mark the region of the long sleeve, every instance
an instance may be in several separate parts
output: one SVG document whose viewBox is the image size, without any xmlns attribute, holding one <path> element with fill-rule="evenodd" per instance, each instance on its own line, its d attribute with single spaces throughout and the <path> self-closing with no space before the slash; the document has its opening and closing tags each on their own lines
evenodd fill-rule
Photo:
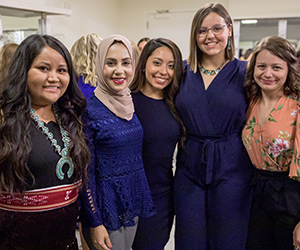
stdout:
<svg viewBox="0 0 300 250">
<path fill-rule="evenodd" d="M 91 153 L 91 159 L 90 163 L 88 167 L 88 183 L 86 187 L 84 187 L 81 193 L 82 206 L 85 206 L 85 210 L 87 215 L 89 219 L 90 224 L 93 228 L 103 224 L 102 219 L 101 212 L 99 206 L 101 206 L 101 200 L 97 200 L 97 196 L 96 194 L 97 190 L 96 179 L 96 160 L 94 140 L 96 134 L 95 130 L 97 129 L 95 125 L 94 127 L 92 119 L 91 121 L 86 111 L 86 114 L 83 118 L 86 125 L 85 130 L 88 139 L 88 143 Z"/>
<path fill-rule="evenodd" d="M 293 111 L 293 115 L 296 115 L 297 117 L 295 122 L 296 123 L 292 125 L 295 126 L 295 132 L 294 147 L 294 151 L 293 156 L 290 167 L 289 176 L 291 177 L 295 177 L 299 178 L 300 176 L 300 115 L 299 102 L 297 102 L 297 109 Z"/>
<path fill-rule="evenodd" d="M 88 168 L 88 182 L 81 193 L 82 208 L 81 215 L 83 225 L 95 227 L 103 224 L 107 230 L 117 230 L 123 226 L 134 226 L 134 216 L 147 217 L 154 214 L 154 208 L 144 169 L 142 158 L 142 148 L 143 130 L 135 114 L 130 121 L 115 116 L 102 102 L 93 95 L 88 99 L 86 109 L 83 116 L 83 121 L 85 124 L 85 131 L 87 135 L 92 156 L 90 164 Z"/>
</svg>

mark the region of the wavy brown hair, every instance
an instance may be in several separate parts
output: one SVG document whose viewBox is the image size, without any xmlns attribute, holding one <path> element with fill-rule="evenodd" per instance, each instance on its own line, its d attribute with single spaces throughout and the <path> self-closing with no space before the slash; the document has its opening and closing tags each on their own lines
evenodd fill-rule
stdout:
<svg viewBox="0 0 300 250">
<path fill-rule="evenodd" d="M 246 80 L 245 87 L 249 100 L 252 105 L 258 101 L 261 97 L 261 90 L 257 83 L 255 82 L 254 77 L 254 73 L 257 55 L 262 51 L 265 50 L 269 51 L 270 53 L 283 60 L 287 63 L 288 69 L 288 75 L 285 83 L 283 87 L 284 95 L 293 95 L 299 98 L 300 96 L 300 70 L 299 63 L 297 59 L 296 52 L 292 44 L 284 38 L 276 36 L 269 36 L 261 40 L 254 50 L 250 61 L 248 67 L 246 75 Z"/>
<path fill-rule="evenodd" d="M 144 86 L 147 82 L 145 71 L 146 65 L 148 59 L 152 54 L 155 50 L 161 47 L 165 47 L 169 48 L 172 52 L 175 61 L 174 68 L 174 76 L 172 82 L 168 86 L 163 89 L 164 98 L 172 114 L 175 118 L 180 124 L 182 128 L 182 143 L 184 140 L 186 135 L 185 128 L 181 119 L 175 106 L 175 98 L 179 91 L 179 88 L 183 72 L 183 65 L 182 56 L 180 50 L 176 44 L 169 39 L 161 38 L 157 38 L 151 40 L 146 44 L 141 53 L 136 69 L 135 75 L 131 85 L 130 84 L 130 89 L 134 92 L 138 92 L 142 90 Z"/>
<path fill-rule="evenodd" d="M 13 57 L 10 65 L 7 79 L 4 84 L 4 88 L 1 94 L 0 101 L 0 149 L 0 191 L 17 192 L 23 193 L 31 185 L 25 181 L 34 178 L 27 165 L 29 156 L 31 150 L 30 127 L 32 120 L 30 116 L 31 98 L 28 89 L 27 76 L 32 64 L 35 59 L 41 52 L 44 47 L 48 46 L 60 53 L 66 62 L 70 77 L 70 81 L 66 91 L 58 100 L 56 104 L 61 122 L 69 134 L 71 141 L 69 151 L 75 167 L 75 181 L 81 179 L 86 180 L 86 170 L 90 157 L 90 152 L 86 142 L 81 121 L 81 116 L 87 101 L 77 85 L 77 76 L 73 66 L 71 56 L 68 50 L 60 41 L 53 37 L 46 35 L 43 36 L 35 34 L 28 37 L 19 45 Z"/>
</svg>

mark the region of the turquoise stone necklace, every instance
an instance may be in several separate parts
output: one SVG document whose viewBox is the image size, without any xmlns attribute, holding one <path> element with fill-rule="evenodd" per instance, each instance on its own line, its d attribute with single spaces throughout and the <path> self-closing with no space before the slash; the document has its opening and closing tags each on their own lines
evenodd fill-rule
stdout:
<svg viewBox="0 0 300 250">
<path fill-rule="evenodd" d="M 201 65 L 200 66 L 201 72 L 205 74 L 206 75 L 210 75 L 208 76 L 213 75 L 214 75 L 218 74 L 225 63 L 227 61 L 224 61 L 220 67 L 214 70 L 209 70 L 205 68 Z"/>
<path fill-rule="evenodd" d="M 44 135 L 45 134 L 50 141 L 55 150 L 61 157 L 57 163 L 56 169 L 56 173 L 57 177 L 61 180 L 63 180 L 65 175 L 62 170 L 64 164 L 68 164 L 69 168 L 67 174 L 68 178 L 69 178 L 73 175 L 74 169 L 74 165 L 72 160 L 68 155 L 68 154 L 70 139 L 68 136 L 68 132 L 62 127 L 60 120 L 58 117 L 57 113 L 55 110 L 55 115 L 58 122 L 62 138 L 62 140 L 64 144 L 64 148 L 62 149 L 61 150 L 61 146 L 57 144 L 57 140 L 55 139 L 54 138 L 53 133 L 49 131 L 49 128 L 45 126 L 45 123 L 39 119 L 39 116 L 35 114 L 35 111 L 32 107 L 30 110 L 30 115 L 33 120 L 37 122 L 37 126 L 41 131 Z"/>
<path fill-rule="evenodd" d="M 214 70 L 210 70 L 206 69 L 202 66 L 201 67 L 201 71 L 206 75 L 214 75 L 218 73 L 219 73 L 220 69 L 220 67 Z"/>
</svg>

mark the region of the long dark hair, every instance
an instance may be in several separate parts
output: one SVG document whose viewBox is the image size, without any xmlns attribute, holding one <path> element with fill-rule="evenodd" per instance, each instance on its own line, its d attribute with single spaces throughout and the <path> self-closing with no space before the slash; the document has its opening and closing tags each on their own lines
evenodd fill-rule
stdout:
<svg viewBox="0 0 300 250">
<path fill-rule="evenodd" d="M 31 149 L 30 130 L 30 125 L 32 121 L 29 111 L 31 107 L 31 98 L 28 89 L 27 78 L 28 72 L 34 60 L 41 52 L 44 47 L 48 46 L 60 53 L 67 63 L 70 81 L 66 91 L 56 104 L 61 122 L 69 134 L 71 140 L 70 149 L 70 156 L 73 160 L 75 171 L 75 181 L 81 179 L 86 180 L 86 169 L 90 158 L 90 154 L 83 131 L 83 126 L 80 119 L 87 101 L 77 85 L 77 76 L 73 66 L 70 54 L 66 47 L 58 40 L 52 36 L 35 34 L 28 37 L 19 45 L 13 57 L 10 65 L 7 79 L 4 83 L 4 87 L 0 97 L 0 190 L 12 192 L 21 192 L 25 191 L 29 184 L 25 182 L 28 177 L 34 178 L 29 170 L 27 163 Z"/>
<path fill-rule="evenodd" d="M 254 72 L 256 61 L 257 56 L 261 51 L 266 50 L 277 57 L 283 60 L 287 63 L 288 69 L 288 75 L 283 89 L 284 95 L 293 95 L 299 98 L 300 96 L 300 69 L 298 60 L 296 54 L 296 52 L 292 44 L 285 39 L 277 36 L 269 36 L 261 40 L 254 50 L 250 61 L 248 67 L 246 75 L 246 80 L 245 87 L 250 102 L 253 104 L 258 101 L 261 97 L 261 89 L 257 84 L 254 79 Z"/>
<path fill-rule="evenodd" d="M 139 92 L 143 88 L 147 81 L 145 72 L 146 64 L 148 59 L 152 54 L 155 50 L 161 47 L 166 47 L 171 50 L 174 57 L 175 64 L 174 67 L 174 76 L 172 82 L 168 86 L 163 89 L 164 97 L 166 103 L 170 109 L 171 112 L 177 121 L 181 124 L 182 128 L 182 140 L 183 142 L 185 137 L 186 131 L 185 133 L 185 128 L 182 121 L 179 116 L 179 115 L 175 106 L 175 98 L 179 91 L 179 88 L 183 72 L 183 65 L 182 56 L 180 50 L 176 44 L 169 39 L 161 38 L 157 38 L 149 41 L 145 46 L 142 51 L 136 68 L 136 72 L 132 83 L 130 86 L 131 92 Z"/>
</svg>

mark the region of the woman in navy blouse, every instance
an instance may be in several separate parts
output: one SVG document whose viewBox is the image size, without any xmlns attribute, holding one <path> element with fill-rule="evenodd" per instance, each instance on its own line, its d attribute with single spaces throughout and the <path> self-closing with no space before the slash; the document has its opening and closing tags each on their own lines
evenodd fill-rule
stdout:
<svg viewBox="0 0 300 250">
<path fill-rule="evenodd" d="M 87 102 L 87 106 L 83 118 L 85 125 L 92 157 L 88 170 L 89 181 L 82 193 L 82 205 L 81 216 L 84 236 L 91 249 L 103 249 L 130 250 L 134 238 L 139 217 L 147 217 L 153 215 L 155 212 L 142 161 L 142 149 L 143 129 L 134 112 L 132 99 L 128 87 L 134 73 L 134 59 L 132 55 L 132 47 L 130 41 L 121 35 L 114 35 L 103 40 L 99 47 L 96 59 L 96 71 L 98 79 L 98 86 Z"/>
<path fill-rule="evenodd" d="M 180 50 L 172 41 L 162 38 L 149 40 L 142 52 L 138 63 L 135 77 L 131 86 L 133 99 L 135 106 L 135 111 L 144 129 L 143 158 L 146 174 L 149 184 L 157 214 L 149 218 L 140 218 L 136 236 L 133 245 L 133 250 L 162 250 L 168 241 L 174 218 L 173 181 L 172 160 L 175 147 L 180 138 L 182 130 L 181 122 L 177 113 L 174 102 L 175 97 L 179 90 L 179 85 L 183 71 L 183 64 Z"/>
</svg>

